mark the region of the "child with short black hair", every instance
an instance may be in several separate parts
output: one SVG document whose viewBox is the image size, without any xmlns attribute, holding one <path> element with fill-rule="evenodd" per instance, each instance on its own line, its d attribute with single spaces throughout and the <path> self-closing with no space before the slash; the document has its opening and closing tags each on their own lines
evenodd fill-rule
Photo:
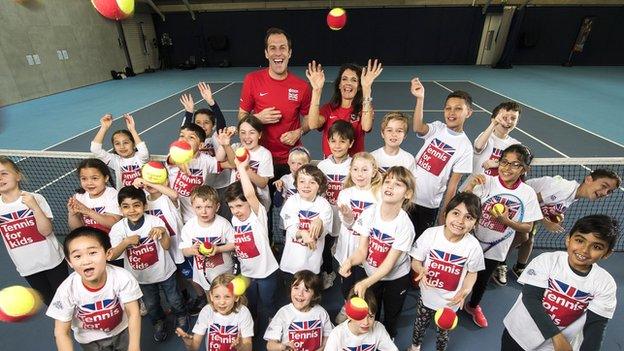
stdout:
<svg viewBox="0 0 624 351">
<path fill-rule="evenodd" d="M 414 170 L 415 164 L 414 156 L 400 147 L 406 136 L 408 129 L 408 116 L 400 111 L 386 113 L 381 122 L 381 135 L 385 145 L 371 153 L 376 160 L 379 166 L 379 170 L 382 174 L 389 168 L 393 166 L 402 166 L 410 170 Z"/>
<path fill-rule="evenodd" d="M 420 351 L 424 335 L 437 310 L 447 307 L 455 311 L 462 307 L 466 297 L 471 291 L 477 277 L 477 272 L 485 268 L 482 249 L 478 241 L 471 233 L 481 215 L 481 203 L 479 198 L 473 194 L 462 192 L 453 197 L 445 209 L 445 225 L 429 228 L 417 239 L 410 253 L 412 259 L 412 267 L 415 273 L 414 282 L 420 282 L 420 297 L 416 304 L 416 316 L 411 345 L 408 351 Z M 437 334 L 436 351 L 444 351 L 448 347 L 449 331 L 437 327 Z"/>
<path fill-rule="evenodd" d="M 340 191 L 344 188 L 344 183 L 349 173 L 350 165 L 352 160 L 349 154 L 349 149 L 353 146 L 355 133 L 353 126 L 349 122 L 342 120 L 338 120 L 333 123 L 329 129 L 327 135 L 328 142 L 331 155 L 318 163 L 318 167 L 325 175 L 327 179 L 327 188 L 325 196 L 330 205 L 333 212 L 333 225 L 330 229 L 329 234 L 325 239 L 325 247 L 322 255 L 323 263 L 322 267 L 323 271 L 322 276 L 324 289 L 331 287 L 336 276 L 333 269 L 333 262 L 331 250 L 336 238 L 339 234 L 340 230 L 340 221 L 338 211 L 337 201 Z"/>
<path fill-rule="evenodd" d="M 570 230 L 566 240 L 566 251 L 548 252 L 541 254 L 530 262 L 518 280 L 523 286 L 521 293 L 504 320 L 505 329 L 503 333 L 501 350 L 507 351 L 526 350 L 600 350 L 608 320 L 613 318 L 616 307 L 616 283 L 611 274 L 596 263 L 602 259 L 606 259 L 612 252 L 619 233 L 618 222 L 606 215 L 591 215 L 579 219 Z"/>
<path fill-rule="evenodd" d="M 565 213 L 572 204 L 581 199 L 592 201 L 603 199 L 620 187 L 621 179 L 619 175 L 610 169 L 594 169 L 590 174 L 586 175 L 580 184 L 574 180 L 568 180 L 558 176 L 546 176 L 527 180 L 526 183 L 534 189 L 537 195 L 544 218 L 541 222 L 548 232 L 561 233 L 565 230 L 562 225 Z M 533 248 L 533 240 L 538 228 L 536 224 L 531 231 L 523 237 L 518 238 L 519 232 L 516 236 L 516 241 L 520 244 L 517 263 L 512 267 L 512 271 L 518 278 L 526 266 Z"/>
<path fill-rule="evenodd" d="M 368 290 L 360 297 L 368 304 L 368 315 L 361 320 L 356 320 L 350 317 L 345 321 L 334 328 L 331 332 L 325 346 L 325 350 L 368 350 L 391 351 L 398 351 L 397 347 L 394 343 L 383 324 L 374 319 L 379 310 L 375 296 L 372 291 Z M 355 292 L 351 291 L 348 297 L 350 299 L 357 296 Z"/>
<path fill-rule="evenodd" d="M 111 228 L 110 236 L 112 248 L 109 259 L 116 259 L 123 255 L 125 269 L 130 271 L 137 280 L 143 293 L 143 300 L 146 306 L 148 316 L 154 327 L 154 338 L 156 342 L 164 341 L 168 335 L 165 329 L 165 314 L 161 306 L 160 295 L 160 290 L 162 290 L 176 317 L 176 325 L 183 329 L 188 329 L 189 321 L 186 309 L 175 278 L 176 267 L 168 251 L 171 241 L 164 222 L 158 217 L 145 213 L 146 202 L 146 196 L 144 191 L 133 186 L 127 186 L 120 189 L 118 196 L 119 205 L 124 218 Z"/>
<path fill-rule="evenodd" d="M 127 128 L 118 130 L 113 133 L 111 137 L 114 152 L 109 152 L 103 149 L 103 140 L 106 133 L 113 123 L 113 118 L 111 114 L 106 114 L 100 120 L 101 125 L 90 146 L 90 151 L 99 159 L 106 163 L 109 167 L 115 171 L 115 183 L 117 190 L 124 186 L 132 185 L 133 180 L 140 176 L 141 168 L 149 159 L 149 152 L 145 143 L 141 140 L 136 128 L 134 118 L 129 114 L 124 114 L 124 118 Z"/>
<path fill-rule="evenodd" d="M 193 213 L 190 199 L 190 195 L 193 189 L 205 183 L 208 175 L 220 172 L 223 167 L 231 167 L 233 165 L 234 153 L 230 145 L 230 139 L 233 134 L 232 130 L 225 130 L 219 131 L 217 138 L 220 144 L 226 150 L 227 162 L 219 163 L 216 158 L 199 151 L 206 138 L 206 134 L 204 130 L 196 124 L 192 123 L 181 126 L 179 140 L 185 141 L 190 145 L 193 152 L 193 157 L 188 164 L 180 165 L 171 164 L 172 160 L 169 156 L 166 164 L 168 169 L 170 187 L 178 193 L 181 206 L 181 214 L 185 223 L 193 217 Z"/>
<path fill-rule="evenodd" d="M 291 303 L 282 307 L 272 319 L 264 335 L 268 351 L 294 350 L 315 351 L 323 348 L 333 327 L 327 312 L 320 304 L 321 300 L 322 283 L 318 275 L 308 270 L 302 270 L 294 274 L 292 283 L 290 287 L 290 297 Z"/>
<path fill-rule="evenodd" d="M 423 111 L 425 91 L 417 77 L 411 81 L 411 92 L 416 98 L 413 121 L 413 128 L 419 138 L 424 139 L 424 143 L 416 156 L 416 166 L 413 173 L 418 182 L 418 191 L 416 192 L 415 205 L 411 211 L 410 216 L 416 231 L 416 239 L 426 229 L 435 225 L 437 215 L 439 224 L 443 223 L 444 212 L 437 213 L 441 204 L 444 209 L 450 200 L 456 194 L 462 175 L 472 173 L 473 169 L 472 165 L 473 157 L 472 145 L 464 131 L 464 125 L 466 121 L 472 114 L 472 97 L 464 91 L 454 91 L 446 97 L 444 109 L 444 123 L 437 121 L 430 123 L 423 123 Z"/>
<path fill-rule="evenodd" d="M 45 315 L 55 319 L 54 334 L 58 351 L 73 350 L 73 342 L 69 332 L 73 330 L 75 340 L 87 351 L 101 350 L 100 345 L 116 345 L 116 350 L 140 351 L 141 320 L 138 301 L 142 294 L 138 283 L 131 273 L 124 269 L 106 264 L 111 254 L 111 244 L 107 233 L 97 228 L 83 226 L 73 230 L 66 236 L 63 248 L 68 263 L 75 270 L 59 287 Z"/>
</svg>

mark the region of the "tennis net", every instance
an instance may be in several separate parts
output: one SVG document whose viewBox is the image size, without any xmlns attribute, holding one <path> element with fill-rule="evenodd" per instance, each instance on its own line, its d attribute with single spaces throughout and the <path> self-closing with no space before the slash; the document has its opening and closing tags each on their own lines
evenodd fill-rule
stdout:
<svg viewBox="0 0 624 351">
<path fill-rule="evenodd" d="M 54 217 L 55 233 L 60 236 L 66 235 L 69 231 L 67 224 L 67 210 L 66 206 L 68 198 L 73 195 L 80 185 L 75 169 L 79 162 L 86 158 L 92 157 L 92 153 L 38 151 L 0 150 L 0 155 L 7 156 L 18 164 L 25 176 L 22 186 L 24 190 L 39 193 L 45 197 L 51 207 Z M 543 158 L 534 160 L 527 178 L 558 175 L 566 179 L 581 182 L 593 169 L 604 168 L 609 169 L 622 176 L 624 172 L 624 158 Z M 606 214 L 617 219 L 624 227 L 624 188 L 620 187 L 607 197 L 596 201 L 581 200 L 570 206 L 561 225 L 568 230 L 578 218 L 591 214 Z M 535 247 L 546 249 L 560 249 L 564 248 L 565 235 L 549 233 L 541 225 L 535 240 Z M 624 251 L 624 239 L 621 235 L 616 244 L 616 251 Z M 164 155 L 152 155 L 152 159 L 164 161 Z"/>
</svg>

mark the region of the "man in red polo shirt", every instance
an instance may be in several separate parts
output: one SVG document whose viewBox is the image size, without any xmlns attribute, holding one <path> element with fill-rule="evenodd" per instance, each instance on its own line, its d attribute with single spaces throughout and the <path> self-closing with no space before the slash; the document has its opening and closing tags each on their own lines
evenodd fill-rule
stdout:
<svg viewBox="0 0 624 351">
<path fill-rule="evenodd" d="M 264 125 L 264 129 L 260 143 L 272 153 L 274 165 L 274 179 L 278 179 L 290 171 L 287 164 L 289 152 L 292 147 L 300 144 L 300 138 L 308 129 L 305 118 L 309 112 L 311 93 L 308 82 L 288 72 L 288 62 L 292 54 L 291 40 L 285 31 L 277 28 L 270 28 L 267 32 L 265 39 L 265 56 L 269 62 L 269 68 L 248 73 L 243 82 L 240 101 L 238 118 L 240 119 L 249 113 L 253 113 Z M 303 124 L 300 120 L 300 115 L 304 116 Z"/>
</svg>

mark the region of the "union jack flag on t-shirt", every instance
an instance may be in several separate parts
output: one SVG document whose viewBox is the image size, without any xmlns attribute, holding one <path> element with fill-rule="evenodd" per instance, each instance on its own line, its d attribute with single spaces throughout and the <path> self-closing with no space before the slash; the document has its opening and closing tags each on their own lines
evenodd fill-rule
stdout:
<svg viewBox="0 0 624 351">
<path fill-rule="evenodd" d="M 364 344 L 359 346 L 353 347 L 347 347 L 343 348 L 343 351 L 375 351 L 377 350 L 375 346 L 376 345 Z"/>
<path fill-rule="evenodd" d="M 432 249 L 429 254 L 430 259 L 439 261 L 443 261 L 455 265 L 464 266 L 468 258 L 457 255 L 449 253 L 440 250 Z"/>
<path fill-rule="evenodd" d="M 7 213 L 0 215 L 0 223 L 9 223 L 15 221 L 19 219 L 27 218 L 33 215 L 32 210 L 30 209 L 26 209 L 24 210 L 18 210 L 13 212 Z"/>
</svg>

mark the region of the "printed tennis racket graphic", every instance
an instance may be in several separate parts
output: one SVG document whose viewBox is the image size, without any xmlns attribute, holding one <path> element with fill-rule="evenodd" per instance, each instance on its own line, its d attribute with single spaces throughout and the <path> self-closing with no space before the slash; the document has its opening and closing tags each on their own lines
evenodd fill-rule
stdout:
<svg viewBox="0 0 624 351">
<path fill-rule="evenodd" d="M 491 210 L 494 205 L 498 203 L 503 204 L 507 209 L 509 218 L 518 222 L 522 222 L 524 218 L 525 212 L 524 204 L 520 198 L 512 194 L 503 193 L 492 196 L 485 201 L 482 206 L 482 216 L 479 222 L 480 227 L 488 228 L 492 232 L 500 233 L 500 235 L 493 240 L 486 240 L 482 237 L 477 239 L 486 246 L 483 249 L 484 253 L 488 251 L 497 245 L 503 242 L 515 234 L 515 231 L 501 223 L 491 214 Z"/>
</svg>

